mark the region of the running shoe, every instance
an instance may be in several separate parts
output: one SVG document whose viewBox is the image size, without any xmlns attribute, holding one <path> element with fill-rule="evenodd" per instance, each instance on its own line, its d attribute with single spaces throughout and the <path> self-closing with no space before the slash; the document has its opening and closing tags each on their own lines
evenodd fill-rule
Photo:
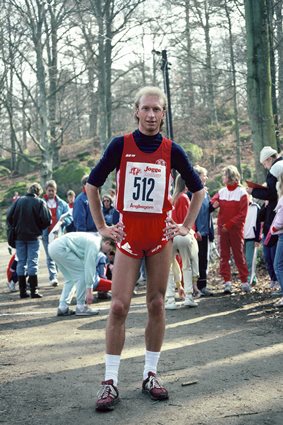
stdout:
<svg viewBox="0 0 283 425">
<path fill-rule="evenodd" d="M 76 312 L 68 308 L 64 310 L 59 308 L 57 310 L 57 316 L 68 316 L 76 314 L 74 313 Z"/>
<path fill-rule="evenodd" d="M 176 302 L 175 301 L 175 297 L 169 297 L 165 299 L 165 310 L 176 310 L 177 308 Z"/>
<path fill-rule="evenodd" d="M 96 410 L 99 411 L 105 412 L 113 410 L 116 404 L 120 401 L 119 394 L 118 390 L 116 386 L 115 387 L 112 379 L 111 380 L 103 381 L 101 384 L 101 389 L 97 392 Z"/>
<path fill-rule="evenodd" d="M 231 282 L 225 282 L 224 287 L 224 294 L 231 294 L 232 292 L 232 286 Z"/>
<path fill-rule="evenodd" d="M 100 314 L 98 309 L 93 309 L 91 308 L 87 305 L 85 305 L 82 309 L 77 306 L 76 309 L 76 313 L 75 311 L 76 316 L 91 316 Z"/>
<path fill-rule="evenodd" d="M 249 283 L 245 282 L 246 283 L 242 283 L 241 290 L 242 288 L 242 291 L 247 293 L 251 292 L 251 285 L 250 287 Z"/>
<path fill-rule="evenodd" d="M 159 401 L 168 399 L 169 397 L 168 392 L 162 384 L 160 380 L 157 378 L 155 373 L 151 372 L 149 372 L 147 378 L 143 381 L 142 388 L 142 392 L 148 394 L 152 400 L 159 400 Z"/>
<path fill-rule="evenodd" d="M 192 294 L 187 294 L 185 297 L 184 306 L 191 307 L 198 307 L 198 304 L 194 301 L 193 296 Z"/>
</svg>

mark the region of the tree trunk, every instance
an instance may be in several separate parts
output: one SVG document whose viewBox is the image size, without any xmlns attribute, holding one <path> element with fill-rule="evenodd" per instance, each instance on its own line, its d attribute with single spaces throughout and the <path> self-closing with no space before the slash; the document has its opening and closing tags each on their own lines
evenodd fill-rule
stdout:
<svg viewBox="0 0 283 425">
<path fill-rule="evenodd" d="M 190 112 L 194 109 L 195 105 L 194 88 L 193 83 L 192 68 L 192 64 L 191 60 L 192 52 L 191 31 L 190 24 L 190 0 L 186 0 L 188 1 L 185 1 L 185 8 L 186 30 L 186 44 L 187 50 L 186 54 L 187 58 L 187 62 L 188 84 L 188 98 L 189 112 Z"/>
<path fill-rule="evenodd" d="M 237 163 L 237 167 L 241 175 L 242 174 L 241 165 L 241 148 L 240 139 L 239 122 L 238 115 L 237 92 L 236 72 L 235 61 L 234 48 L 232 30 L 232 25 L 230 13 L 228 3 L 227 5 L 227 0 L 225 0 L 224 6 L 228 24 L 229 37 L 230 57 L 232 72 L 232 89 L 233 105 L 234 115 L 235 127 L 236 143 Z"/>
<path fill-rule="evenodd" d="M 96 16 L 98 23 L 98 29 L 99 33 L 98 38 L 98 130 L 99 142 L 101 151 L 103 151 L 106 145 L 108 139 L 107 136 L 107 118 L 106 95 L 106 78 L 104 38 L 105 40 L 104 25 L 104 20 L 102 15 L 100 12 L 100 16 Z"/>
<path fill-rule="evenodd" d="M 106 116 L 107 120 L 107 141 L 104 147 L 105 148 L 110 139 L 112 135 L 112 81 L 111 83 L 112 75 L 112 17 L 111 8 L 113 8 L 112 2 L 111 0 L 109 7 L 106 8 L 105 21 L 105 31 L 106 35 L 105 42 L 105 74 L 106 72 L 105 81 L 105 93 L 106 97 L 105 101 L 107 114 Z"/>
<path fill-rule="evenodd" d="M 58 79 L 58 38 L 57 33 L 58 25 L 55 14 L 55 11 L 52 7 L 50 3 L 48 6 L 48 10 L 50 21 L 50 26 L 46 23 L 46 37 L 47 43 L 48 65 L 49 86 L 48 107 L 49 120 L 50 130 L 50 137 L 53 153 L 53 166 L 57 168 L 60 164 L 60 157 L 59 152 L 61 148 L 62 139 L 61 134 L 57 134 L 57 129 L 58 125 L 57 120 L 57 101 Z"/>
<path fill-rule="evenodd" d="M 98 100 L 97 95 L 95 91 L 95 65 L 92 58 L 88 60 L 88 86 L 89 98 L 88 96 L 89 102 L 89 137 L 93 139 L 94 146 L 98 148 L 100 146 L 96 146 L 97 132 L 98 107 Z"/>
<path fill-rule="evenodd" d="M 267 10 L 269 38 L 270 48 L 270 57 L 271 79 L 271 84 L 272 106 L 273 114 L 275 130 L 275 135 L 276 139 L 277 149 L 279 149 L 279 130 L 278 109 L 277 105 L 276 86 L 276 80 L 277 82 L 276 73 L 276 65 L 274 47 L 274 31 L 273 27 L 274 5 L 274 0 L 267 0 Z"/>
<path fill-rule="evenodd" d="M 205 1 L 205 24 L 204 29 L 205 35 L 206 57 L 206 67 L 207 89 L 207 98 L 208 108 L 210 112 L 210 119 L 211 123 L 217 123 L 218 121 L 217 113 L 215 103 L 214 86 L 213 82 L 212 65 L 211 43 L 210 36 L 210 29 L 209 14 L 207 8 L 208 8 L 207 1 Z"/>
<path fill-rule="evenodd" d="M 16 171 L 17 160 L 16 149 L 16 138 L 13 121 L 13 111 L 14 107 L 13 102 L 13 96 L 14 86 L 13 82 L 14 80 L 13 71 L 13 67 L 11 66 L 7 74 L 6 80 L 7 86 L 7 109 L 9 118 L 10 128 L 10 142 L 11 154 L 10 167 L 12 171 Z M 9 62 L 12 63 L 14 62 L 12 47 L 11 30 L 11 24 L 10 17 L 8 14 L 8 38 L 9 36 L 8 54 Z"/>
<path fill-rule="evenodd" d="M 266 0 L 259 1 L 255 0 L 245 0 L 246 27 L 247 37 L 247 52 L 248 56 L 247 61 L 247 85 L 249 113 L 252 132 L 255 159 L 256 163 L 256 172 L 258 180 L 261 181 L 265 179 L 265 175 L 263 167 L 259 163 L 259 157 L 260 151 L 265 145 L 269 145 L 276 149 L 276 141 L 272 107 L 271 84 L 270 55 L 270 48 L 268 26 Z"/>
<path fill-rule="evenodd" d="M 36 62 L 36 69 L 38 88 L 38 98 L 39 120 L 40 141 L 42 148 L 42 156 L 41 179 L 41 183 L 43 184 L 52 177 L 53 167 L 53 153 L 48 116 L 47 95 L 46 91 L 45 72 L 43 58 L 43 47 L 41 41 L 41 28 L 38 28 L 37 40 L 35 40 Z"/>
<path fill-rule="evenodd" d="M 278 0 L 275 6 L 276 20 L 277 25 L 276 26 L 277 45 L 278 55 L 278 98 L 279 110 L 278 112 L 280 125 L 282 126 L 283 122 L 283 21 L 282 12 L 283 2 L 282 0 Z"/>
</svg>

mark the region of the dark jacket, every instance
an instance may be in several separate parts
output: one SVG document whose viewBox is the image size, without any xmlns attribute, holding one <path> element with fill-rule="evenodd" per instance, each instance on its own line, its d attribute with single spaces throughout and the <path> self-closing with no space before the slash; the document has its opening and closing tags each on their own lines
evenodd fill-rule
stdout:
<svg viewBox="0 0 283 425">
<path fill-rule="evenodd" d="M 51 215 L 49 210 L 46 205 L 45 201 L 37 197 L 33 194 L 28 193 L 24 196 L 20 197 L 10 208 L 7 213 L 7 221 L 11 226 L 15 227 L 16 235 L 16 240 L 30 241 L 38 239 L 38 237 L 42 235 L 42 231 L 50 225 L 51 221 Z"/>
<path fill-rule="evenodd" d="M 103 205 L 102 207 L 102 211 L 106 224 L 109 226 L 113 225 L 113 217 L 115 210 L 113 206 L 109 207 L 111 208 L 105 208 Z"/>
<path fill-rule="evenodd" d="M 277 204 L 278 198 L 277 193 L 276 184 L 278 180 L 276 175 L 274 175 L 273 170 L 275 164 L 279 165 L 278 162 L 283 160 L 280 156 L 273 164 L 267 175 L 266 179 L 266 183 L 267 187 L 263 189 L 257 188 L 253 189 L 252 194 L 253 198 L 263 200 L 267 200 L 268 204 L 265 209 L 263 231 L 264 235 L 266 236 L 273 220 L 275 216 L 275 212 L 274 210 Z M 282 164 L 282 171 L 283 169 L 283 162 Z"/>
</svg>

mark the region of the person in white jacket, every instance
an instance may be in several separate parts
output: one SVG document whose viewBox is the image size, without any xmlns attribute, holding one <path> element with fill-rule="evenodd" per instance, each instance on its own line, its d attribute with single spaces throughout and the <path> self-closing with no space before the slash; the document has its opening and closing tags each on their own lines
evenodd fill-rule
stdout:
<svg viewBox="0 0 283 425">
<path fill-rule="evenodd" d="M 274 304 L 278 307 L 283 307 L 283 173 L 279 176 L 277 186 L 278 196 L 279 200 L 275 209 L 276 214 L 272 223 L 271 228 L 271 234 L 278 235 L 278 239 L 275 258 L 274 261 L 274 267 L 279 284 L 280 282 L 281 292 L 281 298 Z"/>
<path fill-rule="evenodd" d="M 50 257 L 54 260 L 65 279 L 64 286 L 60 298 L 57 316 L 68 316 L 75 313 L 78 316 L 89 316 L 98 314 L 99 310 L 90 308 L 89 305 L 93 300 L 93 285 L 96 272 L 97 257 L 102 247 L 103 252 L 107 252 L 111 250 L 115 244 L 110 238 L 102 238 L 98 235 L 88 232 L 70 232 L 56 239 L 50 243 L 48 248 Z M 76 293 L 77 303 L 75 312 L 70 310 L 67 303 L 74 285 L 76 285 Z"/>
<path fill-rule="evenodd" d="M 251 285 L 255 285 L 257 282 L 256 272 L 257 254 L 257 250 L 260 244 L 260 235 L 261 225 L 259 217 L 260 206 L 257 203 L 253 201 L 252 195 L 249 195 L 249 203 L 247 215 L 244 227 L 244 251 L 249 273 L 248 282 Z"/>
</svg>

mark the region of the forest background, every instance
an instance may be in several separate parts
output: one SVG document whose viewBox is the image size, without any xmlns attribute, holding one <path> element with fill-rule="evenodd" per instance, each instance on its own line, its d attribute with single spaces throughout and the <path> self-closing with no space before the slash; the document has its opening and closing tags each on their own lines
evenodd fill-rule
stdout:
<svg viewBox="0 0 283 425">
<path fill-rule="evenodd" d="M 65 199 L 67 189 L 80 190 L 80 178 L 94 166 L 112 136 L 134 130 L 133 101 L 135 92 L 143 85 L 155 85 L 165 89 L 170 102 L 170 113 L 165 133 L 182 145 L 192 160 L 207 168 L 209 176 L 208 186 L 211 195 L 220 187 L 223 165 L 234 164 L 240 169 L 243 178 L 264 181 L 265 173 L 259 162 L 259 153 L 264 145 L 271 145 L 280 152 L 283 147 L 282 129 L 283 113 L 283 51 L 282 0 L 109 0 L 0 0 L 0 234 L 5 235 L 5 213 L 15 191 L 24 194 L 28 183 L 38 180 L 43 184 L 52 177 L 58 182 L 59 195 Z M 110 177 L 107 188 L 114 184 L 114 176 Z"/>
</svg>

